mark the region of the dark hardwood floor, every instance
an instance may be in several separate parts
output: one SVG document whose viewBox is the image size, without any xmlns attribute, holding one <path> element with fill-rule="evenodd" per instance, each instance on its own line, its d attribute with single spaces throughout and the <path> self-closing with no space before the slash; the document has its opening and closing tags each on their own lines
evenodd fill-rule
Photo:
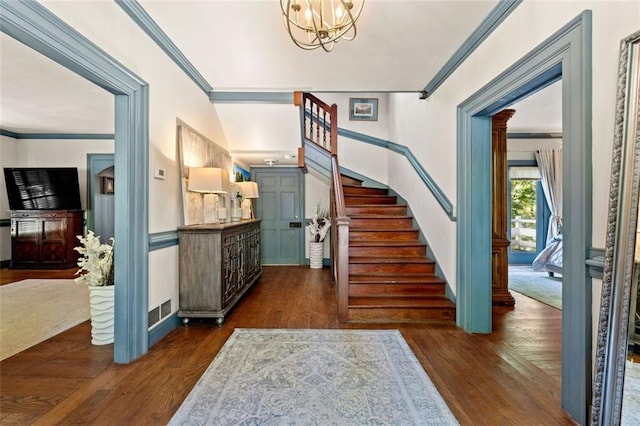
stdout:
<svg viewBox="0 0 640 426">
<path fill-rule="evenodd" d="M 315 270 L 304 267 L 264 267 L 263 276 L 228 317 L 221 328 L 208 320 L 194 321 L 187 327 L 178 327 L 140 359 L 124 366 L 112 363 L 112 346 L 91 346 L 89 322 L 84 323 L 12 357 L 0 362 L 0 424 L 40 425 L 69 424 L 113 425 L 155 425 L 167 423 L 235 328 L 388 328 L 399 329 L 460 423 L 466 425 L 556 425 L 575 424 L 560 407 L 561 389 L 560 378 L 561 312 L 515 293 L 516 308 L 497 307 L 494 314 L 494 333 L 487 335 L 468 334 L 451 323 L 413 324 L 338 324 L 335 296 L 328 269 Z"/>
</svg>

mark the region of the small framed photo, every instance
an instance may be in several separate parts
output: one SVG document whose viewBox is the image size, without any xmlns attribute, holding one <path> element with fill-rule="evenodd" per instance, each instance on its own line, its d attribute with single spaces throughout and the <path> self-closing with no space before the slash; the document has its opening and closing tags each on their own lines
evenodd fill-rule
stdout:
<svg viewBox="0 0 640 426">
<path fill-rule="evenodd" d="M 378 98 L 350 98 L 349 103 L 349 120 L 356 121 L 378 121 Z"/>
<path fill-rule="evenodd" d="M 110 177 L 103 177 L 102 180 L 102 193 L 105 194 L 114 194 L 114 178 Z"/>
</svg>

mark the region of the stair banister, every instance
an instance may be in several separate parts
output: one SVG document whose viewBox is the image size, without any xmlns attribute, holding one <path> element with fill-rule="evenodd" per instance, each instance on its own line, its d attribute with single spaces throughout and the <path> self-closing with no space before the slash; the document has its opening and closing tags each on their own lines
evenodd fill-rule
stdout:
<svg viewBox="0 0 640 426">
<path fill-rule="evenodd" d="M 345 203 L 339 165 L 337 157 L 338 148 L 337 143 L 338 130 L 337 121 L 337 107 L 336 103 L 330 106 L 309 93 L 302 93 L 302 97 L 296 94 L 295 103 L 300 106 L 303 143 L 314 143 L 331 154 L 331 175 L 330 198 L 332 229 L 331 262 L 332 275 L 336 285 L 338 304 L 338 321 L 348 321 L 349 245 L 349 228 L 350 220 L 346 213 Z M 299 151 L 299 155 L 304 156 L 304 145 Z M 299 161 L 299 165 L 304 166 L 304 164 Z"/>
<path fill-rule="evenodd" d="M 346 216 L 346 211 L 341 176 L 337 156 L 332 154 L 331 169 L 332 174 L 331 185 L 332 225 L 333 229 L 332 240 L 332 266 L 334 279 L 337 286 L 338 314 L 339 321 L 347 321 L 349 316 L 348 312 L 349 284 L 349 232 L 350 218 Z"/>
<path fill-rule="evenodd" d="M 338 134 L 337 119 L 337 104 L 329 105 L 309 93 L 302 93 L 301 114 L 303 137 L 306 140 L 314 143 L 329 152 L 333 155 L 337 155 L 337 138 Z"/>
</svg>

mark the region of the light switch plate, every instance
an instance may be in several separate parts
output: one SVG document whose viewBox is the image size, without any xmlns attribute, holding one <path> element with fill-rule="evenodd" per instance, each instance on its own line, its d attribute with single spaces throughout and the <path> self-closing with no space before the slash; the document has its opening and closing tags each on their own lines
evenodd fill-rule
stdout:
<svg viewBox="0 0 640 426">
<path fill-rule="evenodd" d="M 154 167 L 154 178 L 161 179 L 165 179 L 165 170 L 157 167 Z"/>
</svg>

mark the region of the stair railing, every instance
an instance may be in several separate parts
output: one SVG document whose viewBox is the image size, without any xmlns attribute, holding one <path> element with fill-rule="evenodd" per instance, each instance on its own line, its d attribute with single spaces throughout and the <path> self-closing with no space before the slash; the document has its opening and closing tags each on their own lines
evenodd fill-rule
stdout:
<svg viewBox="0 0 640 426">
<path fill-rule="evenodd" d="M 312 142 L 328 151 L 333 155 L 337 155 L 337 138 L 338 134 L 337 119 L 337 104 L 329 106 L 318 98 L 308 93 L 302 93 L 301 116 L 301 120 L 303 124 L 303 135 L 305 140 Z"/>
<path fill-rule="evenodd" d="M 299 151 L 299 166 L 304 154 L 304 143 L 314 143 L 331 154 L 330 203 L 332 225 L 331 254 L 331 271 L 336 286 L 338 305 L 338 321 L 348 321 L 349 246 L 349 228 L 350 220 L 346 213 L 345 203 L 341 177 L 337 155 L 338 150 L 337 143 L 338 130 L 337 121 L 337 105 L 334 104 L 330 106 L 309 93 L 302 93 L 302 96 L 296 95 L 296 104 L 300 106 L 303 141 L 303 146 Z"/>
</svg>

